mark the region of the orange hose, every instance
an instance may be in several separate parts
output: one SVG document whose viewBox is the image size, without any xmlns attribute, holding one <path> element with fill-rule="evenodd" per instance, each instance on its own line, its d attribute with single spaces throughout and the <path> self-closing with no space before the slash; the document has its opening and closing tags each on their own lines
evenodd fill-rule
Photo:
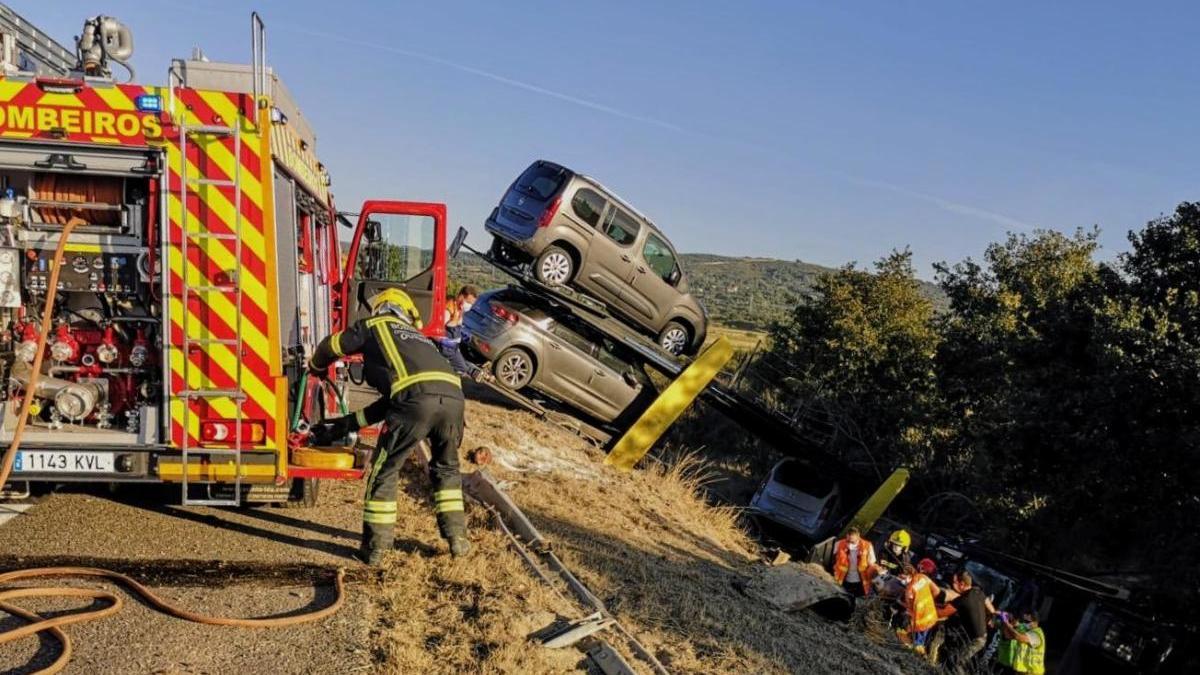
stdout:
<svg viewBox="0 0 1200 675">
<path fill-rule="evenodd" d="M 62 651 L 54 662 L 37 673 L 47 675 L 60 672 L 68 663 L 73 650 L 69 636 L 62 630 L 62 626 L 106 617 L 119 611 L 123 605 L 122 597 L 105 590 L 68 587 L 19 587 L 0 590 L 0 610 L 28 621 L 27 625 L 0 633 L 0 644 L 48 631 L 62 646 Z M 308 613 L 268 618 L 236 618 L 207 616 L 182 609 L 158 597 L 145 586 L 127 575 L 108 570 L 84 567 L 44 567 L 0 573 L 0 584 L 18 580 L 45 577 L 96 577 L 117 581 L 141 597 L 149 604 L 163 613 L 185 620 L 202 624 L 258 628 L 287 626 L 323 619 L 337 612 L 344 603 L 344 569 L 339 568 L 335 577 L 336 598 L 329 606 Z M 87 223 L 78 217 L 71 217 L 62 229 L 47 284 L 47 293 L 38 340 L 38 346 L 11 442 L 0 463 L 0 486 L 7 482 L 25 429 L 43 359 L 46 340 L 51 328 L 59 272 L 69 234 L 78 225 Z M 49 619 L 6 602 L 10 599 L 30 597 L 71 597 L 107 601 L 109 605 L 96 610 L 78 612 Z"/>
</svg>

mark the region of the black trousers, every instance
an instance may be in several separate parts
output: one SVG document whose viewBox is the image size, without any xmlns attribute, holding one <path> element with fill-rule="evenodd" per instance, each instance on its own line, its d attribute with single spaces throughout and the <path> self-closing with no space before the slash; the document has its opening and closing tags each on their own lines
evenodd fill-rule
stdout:
<svg viewBox="0 0 1200 675">
<path fill-rule="evenodd" d="M 378 442 L 372 467 L 367 482 L 364 506 L 362 549 L 366 552 L 391 549 L 394 544 L 399 474 L 407 458 L 422 440 L 428 439 L 433 454 L 429 468 L 433 491 L 434 508 L 440 532 L 444 538 L 465 535 L 466 528 L 461 475 L 459 469 L 458 451 L 463 435 L 464 402 L 460 397 L 426 394 L 418 394 L 401 401 L 391 400 L 385 414 L 386 427 Z"/>
</svg>

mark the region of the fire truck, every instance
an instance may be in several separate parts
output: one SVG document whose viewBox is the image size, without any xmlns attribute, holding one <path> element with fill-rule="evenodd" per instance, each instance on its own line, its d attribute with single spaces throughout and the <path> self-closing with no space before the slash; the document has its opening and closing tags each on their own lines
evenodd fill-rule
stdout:
<svg viewBox="0 0 1200 675">
<path fill-rule="evenodd" d="M 444 204 L 378 200 L 364 202 L 355 220 L 335 211 L 328 173 L 316 154 L 316 136 L 288 90 L 266 61 L 266 31 L 259 15 L 251 15 L 251 63 L 217 63 L 198 52 L 170 62 L 164 85 L 135 84 L 131 65 L 132 31 L 113 16 L 87 19 L 73 50 L 67 49 L 0 3 L 0 369 L 0 441 L 11 442 L 36 353 L 51 271 L 59 265 L 52 325 L 7 494 L 50 482 L 178 483 L 183 504 L 234 505 L 248 501 L 315 502 L 318 480 L 360 478 L 362 464 L 353 453 L 313 452 L 288 441 L 303 424 L 345 408 L 340 387 L 308 376 L 305 362 L 321 338 L 367 312 L 365 300 L 383 287 L 403 287 L 420 307 L 430 336 L 443 332 L 447 255 L 446 210 Z M 55 252 L 70 221 L 63 259 L 56 263 Z"/>
</svg>

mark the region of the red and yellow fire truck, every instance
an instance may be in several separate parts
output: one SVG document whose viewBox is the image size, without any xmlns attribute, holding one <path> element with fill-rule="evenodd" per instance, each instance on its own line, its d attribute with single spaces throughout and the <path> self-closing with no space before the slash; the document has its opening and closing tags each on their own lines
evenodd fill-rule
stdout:
<svg viewBox="0 0 1200 675">
<path fill-rule="evenodd" d="M 132 51 L 131 31 L 112 16 L 87 19 L 74 51 L 67 50 L 0 4 L 0 367 L 4 368 L 1 439 L 10 441 L 36 353 L 50 270 L 66 222 L 75 220 L 59 270 L 52 330 L 8 490 L 43 482 L 171 482 L 180 484 L 184 503 L 233 504 L 249 500 L 314 500 L 317 479 L 359 477 L 349 458 L 289 449 L 289 436 L 300 424 L 337 410 L 340 395 L 305 374 L 305 361 L 321 338 L 366 311 L 364 300 L 382 287 L 403 287 L 421 307 L 429 335 L 443 331 L 447 254 L 445 206 L 437 203 L 367 201 L 354 222 L 335 212 L 328 174 L 316 156 L 316 136 L 285 86 L 266 64 L 264 24 L 253 14 L 251 64 L 212 63 L 201 54 L 171 62 L 163 87 L 119 82 Z"/>
</svg>

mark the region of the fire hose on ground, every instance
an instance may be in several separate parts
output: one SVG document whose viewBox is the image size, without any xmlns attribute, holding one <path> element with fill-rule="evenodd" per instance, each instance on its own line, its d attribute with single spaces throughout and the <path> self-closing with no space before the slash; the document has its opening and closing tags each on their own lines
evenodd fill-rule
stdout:
<svg viewBox="0 0 1200 675">
<path fill-rule="evenodd" d="M 323 619 L 337 612 L 344 602 L 344 569 L 338 569 L 335 579 L 336 598 L 329 606 L 310 612 L 279 617 L 251 618 L 215 617 L 192 612 L 174 605 L 157 596 L 148 588 L 129 576 L 109 570 L 86 567 L 43 567 L 0 573 L 0 610 L 30 622 L 26 625 L 0 633 L 0 645 L 46 631 L 61 644 L 61 653 L 53 663 L 38 672 L 48 674 L 59 672 L 68 664 L 72 653 L 72 644 L 62 626 L 102 618 L 118 612 L 123 606 L 123 598 L 107 590 L 63 586 L 47 586 L 2 588 L 13 581 L 52 577 L 77 577 L 100 578 L 120 583 L 162 613 L 184 620 L 201 624 L 255 628 L 284 627 Z M 46 339 L 50 331 L 59 273 L 69 235 L 76 225 L 85 224 L 80 218 L 71 218 L 62 228 L 50 273 L 38 340 L 38 349 L 32 366 L 11 442 L 0 463 L 0 487 L 7 482 L 26 426 L 42 365 Z M 83 611 L 47 619 L 31 611 L 9 604 L 7 600 L 46 597 L 73 598 L 107 602 L 107 606 L 91 611 Z"/>
</svg>

